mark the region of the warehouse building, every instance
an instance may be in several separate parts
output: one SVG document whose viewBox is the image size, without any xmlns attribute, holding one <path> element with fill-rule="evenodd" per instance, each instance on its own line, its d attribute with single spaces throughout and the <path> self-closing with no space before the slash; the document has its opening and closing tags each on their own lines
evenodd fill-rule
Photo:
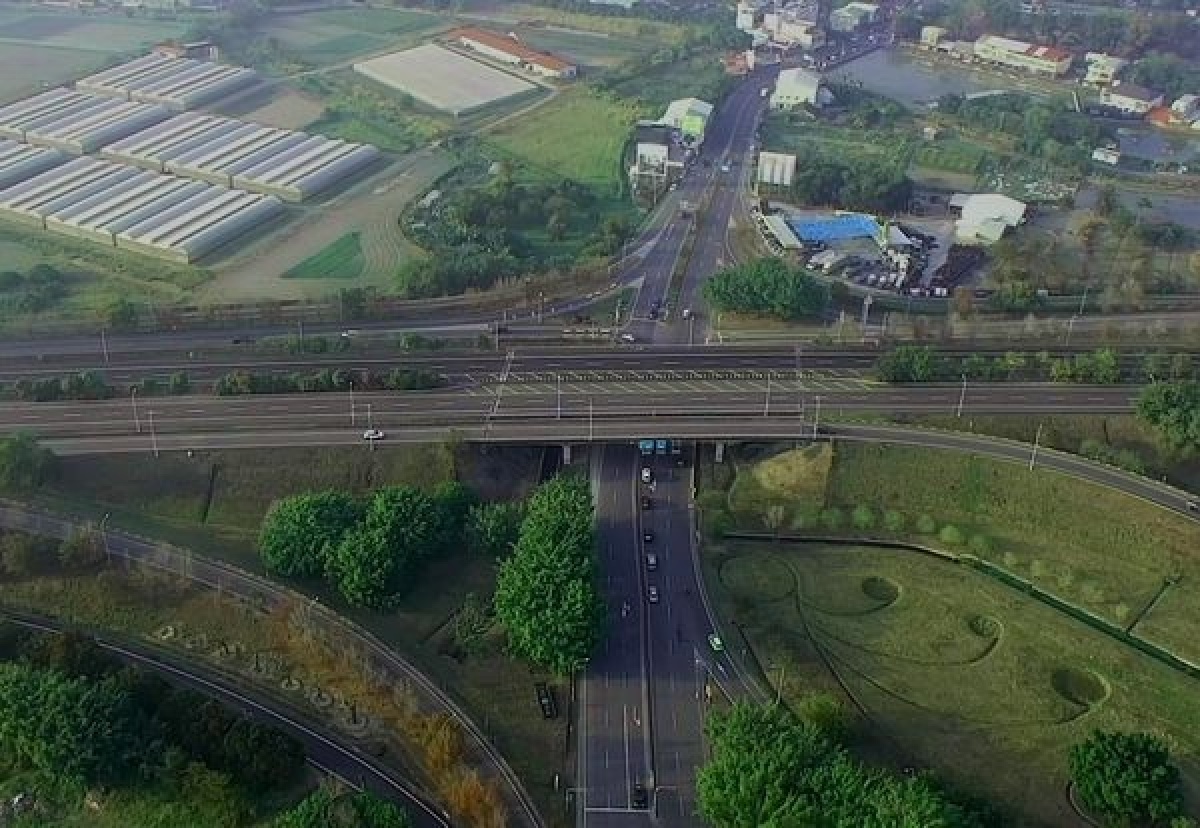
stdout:
<svg viewBox="0 0 1200 828">
<path fill-rule="evenodd" d="M 170 115 L 166 109 L 155 105 L 102 98 L 58 88 L 0 108 L 0 136 L 80 154 L 90 153 L 112 142 L 166 119 Z"/>
<path fill-rule="evenodd" d="M 496 32 L 474 27 L 465 27 L 450 32 L 449 36 L 462 45 L 495 60 L 514 65 L 543 76 L 564 79 L 574 78 L 579 71 L 576 65 L 555 55 L 530 48 L 513 34 L 506 36 Z"/>
<path fill-rule="evenodd" d="M 835 31 L 844 32 L 851 32 L 865 24 L 873 23 L 878 19 L 879 5 L 855 1 L 832 11 L 829 16 L 830 28 Z"/>
<path fill-rule="evenodd" d="M 111 145 L 103 153 L 106 157 L 155 170 L 219 184 L 277 196 L 288 201 L 301 201 L 351 177 L 378 159 L 381 154 L 375 147 L 257 125 L 223 117 L 193 113 L 184 113 Z"/>
<path fill-rule="evenodd" d="M 778 187 L 791 187 L 794 178 L 797 162 L 797 155 L 763 151 L 759 155 L 756 181 L 760 184 L 765 184 Z"/>
<path fill-rule="evenodd" d="M 696 98 L 686 98 L 670 102 L 659 123 L 670 127 L 678 132 L 681 140 L 684 144 L 693 147 L 698 147 L 703 143 L 706 127 L 713 110 L 713 105 Z"/>
<path fill-rule="evenodd" d="M 282 210 L 282 202 L 275 197 L 223 188 L 88 157 L 75 159 L 0 192 L 0 217 L 38 226 L 46 230 L 188 264 L 270 220 Z"/>
<path fill-rule="evenodd" d="M 63 163 L 68 159 L 67 155 L 57 150 L 31 146 L 23 143 L 6 139 L 0 139 L 0 189 L 17 184 Z"/>
<path fill-rule="evenodd" d="M 77 82 L 76 89 L 83 92 L 141 102 L 161 104 L 173 110 L 193 109 L 229 95 L 256 82 L 258 77 L 255 71 L 247 68 L 228 66 L 208 61 L 173 57 L 158 53 L 153 53 L 92 75 Z"/>
<path fill-rule="evenodd" d="M 1068 71 L 1073 61 L 1073 57 L 1071 53 L 1057 47 L 1037 45 L 1018 40 L 992 35 L 985 35 L 975 40 L 974 55 L 977 59 L 996 64 L 1053 77 L 1062 76 Z"/>
<path fill-rule="evenodd" d="M 1026 204 L 1001 194 L 954 194 L 949 201 L 951 213 L 956 216 L 956 237 L 960 242 L 990 244 L 1000 240 L 1012 228 L 1024 223 L 1026 216 Z"/>
<path fill-rule="evenodd" d="M 824 85 L 823 79 L 815 72 L 801 68 L 790 68 L 780 71 L 770 98 L 770 105 L 773 110 L 789 111 L 804 107 L 819 107 L 831 101 L 832 97 Z"/>
</svg>

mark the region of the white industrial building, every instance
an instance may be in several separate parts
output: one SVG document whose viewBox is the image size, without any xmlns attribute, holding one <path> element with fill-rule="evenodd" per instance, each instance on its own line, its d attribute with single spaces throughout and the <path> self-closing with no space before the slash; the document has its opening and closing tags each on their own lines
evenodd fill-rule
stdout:
<svg viewBox="0 0 1200 828">
<path fill-rule="evenodd" d="M 77 154 L 91 153 L 111 142 L 169 118 L 169 112 L 162 107 L 150 104 L 114 100 L 71 91 L 63 88 L 57 88 L 0 108 L 0 136 L 38 145 L 61 149 Z"/>
<path fill-rule="evenodd" d="M 184 113 L 113 144 L 103 151 L 104 156 L 132 164 L 226 186 L 274 195 L 288 201 L 301 201 L 347 179 L 379 158 L 381 153 L 374 147 L 253 124 L 227 118 L 197 113 Z"/>
<path fill-rule="evenodd" d="M 1103 53 L 1095 52 L 1087 52 L 1085 56 L 1086 71 L 1084 82 L 1090 85 L 1101 87 L 1109 86 L 1116 82 L 1121 72 L 1130 65 L 1130 61 Z"/>
<path fill-rule="evenodd" d="M 805 106 L 819 107 L 832 100 L 829 92 L 824 88 L 822 78 L 815 72 L 801 68 L 790 68 L 780 71 L 770 99 L 770 108 L 778 110 L 790 110 Z"/>
<path fill-rule="evenodd" d="M 832 31 L 851 32 L 863 24 L 872 23 L 877 19 L 879 9 L 878 5 L 855 0 L 842 7 L 832 11 L 829 16 L 829 24 Z"/>
<path fill-rule="evenodd" d="M 790 187 L 793 181 L 797 160 L 796 155 L 763 151 L 759 154 L 757 174 L 757 181 L 761 184 L 783 187 Z"/>
<path fill-rule="evenodd" d="M 954 194 L 948 202 L 952 212 L 957 215 L 956 236 L 960 241 L 990 244 L 1001 239 L 1009 229 L 1017 226 L 1025 220 L 1026 204 L 1002 194 Z"/>
<path fill-rule="evenodd" d="M 0 139 L 0 189 L 11 186 L 48 170 L 65 162 L 69 156 L 57 150 L 33 146 L 8 139 Z"/>
<path fill-rule="evenodd" d="M 224 65 L 208 61 L 173 57 L 157 53 L 153 53 L 102 71 L 76 82 L 76 90 L 134 101 L 162 104 L 174 110 L 192 109 L 229 95 L 257 81 L 258 74 L 252 69 Z"/>
<path fill-rule="evenodd" d="M 0 217 L 32 224 L 54 232 L 180 262 L 189 263 L 270 220 L 282 210 L 282 202 L 276 197 L 223 188 L 88 157 L 75 159 L 0 192 Z"/>
</svg>

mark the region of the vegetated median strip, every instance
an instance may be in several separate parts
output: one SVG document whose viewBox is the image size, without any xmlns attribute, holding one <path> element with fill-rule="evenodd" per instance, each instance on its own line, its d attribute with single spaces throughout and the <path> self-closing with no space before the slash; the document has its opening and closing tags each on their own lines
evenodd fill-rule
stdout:
<svg viewBox="0 0 1200 828">
<path fill-rule="evenodd" d="M 357 624 L 322 605 L 311 602 L 308 597 L 223 562 L 197 556 L 188 551 L 127 532 L 104 531 L 105 553 L 134 563 L 184 575 L 191 581 L 237 598 L 254 606 L 306 605 L 308 617 L 324 621 L 328 629 L 343 636 L 348 647 L 356 643 L 365 647 L 381 666 L 395 670 L 416 689 L 418 699 L 457 722 L 473 744 L 478 756 L 494 769 L 502 779 L 526 824 L 541 828 L 546 825 L 513 770 L 486 738 L 477 724 L 445 693 L 418 669 Z M 8 500 L 0 500 L 0 528 L 62 539 L 69 538 L 81 526 L 93 526 L 87 522 L 77 525 L 73 518 L 57 515 Z"/>
<path fill-rule="evenodd" d="M 106 650 L 125 660 L 201 687 L 205 694 L 250 709 L 255 715 L 283 725 L 291 731 L 300 733 L 308 744 L 320 744 L 386 781 L 389 787 L 401 793 L 406 804 L 414 804 L 428 814 L 430 824 L 449 827 L 449 823 L 442 812 L 416 788 L 356 749 L 343 745 L 336 739 L 302 721 L 303 717 L 293 710 L 282 711 L 284 704 L 273 698 L 271 704 L 260 701 L 234 685 L 234 678 L 208 665 L 180 664 L 167 653 L 153 650 L 106 630 L 102 631 L 88 628 L 86 632 L 102 650 Z M 42 632 L 61 633 L 68 629 L 79 629 L 79 625 L 65 622 L 55 618 L 20 612 L 0 606 L 0 618 L 5 622 Z M 346 778 L 340 773 L 308 755 L 305 759 L 310 765 L 360 791 L 363 784 Z"/>
<path fill-rule="evenodd" d="M 1040 588 L 1031 582 L 989 562 L 972 555 L 958 554 L 906 541 L 864 537 L 812 535 L 731 530 L 724 533 L 724 537 L 735 540 L 798 543 L 822 543 L 834 545 L 902 549 L 917 552 L 950 563 L 964 565 L 1015 590 L 1019 591 L 1117 641 L 1138 650 L 1165 665 L 1194 679 L 1200 679 L 1200 666 L 1183 659 L 1166 649 L 1150 642 L 1084 609 Z"/>
</svg>

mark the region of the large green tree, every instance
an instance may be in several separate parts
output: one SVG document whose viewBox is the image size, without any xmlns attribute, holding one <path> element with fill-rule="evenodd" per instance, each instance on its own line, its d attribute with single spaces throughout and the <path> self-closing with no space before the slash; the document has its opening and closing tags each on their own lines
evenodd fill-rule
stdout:
<svg viewBox="0 0 1200 828">
<path fill-rule="evenodd" d="M 436 551 L 440 538 L 441 519 L 436 502 L 425 492 L 410 486 L 393 486 L 378 490 L 370 500 L 363 521 L 345 535 L 327 562 L 327 573 L 344 598 L 353 605 L 380 609 L 388 607 L 411 586 L 412 579 L 422 564 Z"/>
<path fill-rule="evenodd" d="M 1190 380 L 1177 382 L 1158 382 L 1147 387 L 1139 397 L 1136 408 L 1138 417 L 1154 427 L 1168 446 L 1183 453 L 1190 453 L 1200 448 L 1200 382 Z"/>
<path fill-rule="evenodd" d="M 1090 810 L 1117 825 L 1160 825 L 1183 813 L 1183 801 L 1179 771 L 1170 761 L 1168 750 L 1163 742 L 1150 734 L 1095 731 L 1086 741 L 1072 747 L 1069 754 L 1069 765 L 1072 779 L 1081 800 Z"/>
<path fill-rule="evenodd" d="M 321 787 L 291 809 L 277 817 L 271 824 L 271 828 L 411 828 L 411 820 L 405 811 L 369 792 L 358 792 L 339 794 L 327 787 Z"/>
<path fill-rule="evenodd" d="M 345 535 L 362 517 L 362 506 L 354 497 L 342 492 L 327 491 L 288 497 L 277 501 L 263 520 L 259 540 L 260 553 L 268 570 L 276 574 L 295 577 L 312 577 L 323 573 L 330 555 Z"/>
<path fill-rule="evenodd" d="M 501 563 L 494 599 L 497 615 L 506 628 L 511 648 L 517 654 L 564 675 L 580 667 L 588 660 L 601 634 L 603 610 L 596 583 L 596 572 L 593 504 L 587 480 L 560 477 L 543 484 L 531 498 L 513 554 Z"/>
<path fill-rule="evenodd" d="M 806 271 L 794 267 L 776 258 L 760 258 L 755 260 L 719 271 L 704 286 L 704 297 L 715 309 L 740 312 L 767 314 L 790 320 L 820 314 L 829 303 L 829 289 Z"/>
</svg>

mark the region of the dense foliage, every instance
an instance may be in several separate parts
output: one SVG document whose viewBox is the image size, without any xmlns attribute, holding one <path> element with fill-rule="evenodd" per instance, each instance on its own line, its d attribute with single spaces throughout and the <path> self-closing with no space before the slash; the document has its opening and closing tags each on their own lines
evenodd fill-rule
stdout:
<svg viewBox="0 0 1200 828">
<path fill-rule="evenodd" d="M 270 828 L 411 828 L 412 822 L 405 811 L 369 792 L 353 792 L 340 794 L 326 786 L 310 795 L 291 809 L 278 817 L 271 823 Z"/>
<path fill-rule="evenodd" d="M 585 665 L 601 635 L 603 609 L 596 582 L 595 538 L 593 504 L 587 480 L 560 477 L 543 484 L 529 500 L 519 536 L 511 556 L 501 562 L 494 599 L 496 614 L 506 629 L 511 649 L 517 654 L 564 675 Z"/>
<path fill-rule="evenodd" d="M 267 372 L 254 373 L 245 371 L 234 371 L 219 378 L 214 384 L 214 392 L 223 396 L 258 394 L 345 391 L 352 389 L 365 390 L 420 390 L 440 387 L 445 384 L 442 376 L 429 370 L 396 368 L 385 374 L 369 371 L 359 371 L 340 368 L 326 369 L 310 374 L 283 374 Z"/>
<path fill-rule="evenodd" d="M 1200 69 L 1193 60 L 1188 61 L 1171 54 L 1151 53 L 1130 67 L 1130 77 L 1134 82 L 1163 93 L 1171 100 L 1186 94 L 1194 94 L 1200 87 Z"/>
<path fill-rule="evenodd" d="M 39 313 L 47 310 L 67 296 L 66 279 L 62 273 L 50 265 L 38 264 L 25 273 L 9 270 L 0 272 L 0 308 L 10 314 L 21 313 Z"/>
<path fill-rule="evenodd" d="M 912 182 L 907 175 L 907 163 L 893 163 L 874 156 L 851 159 L 814 155 L 806 155 L 804 166 L 797 168 L 791 188 L 792 194 L 800 203 L 879 213 L 891 213 L 907 209 L 912 193 Z"/>
<path fill-rule="evenodd" d="M 390 606 L 411 588 L 426 561 L 452 552 L 464 543 L 477 498 L 468 488 L 456 482 L 446 482 L 427 492 L 414 486 L 390 486 L 376 490 L 364 503 L 348 494 L 335 492 L 307 493 L 278 500 L 265 517 L 260 530 L 259 547 L 265 564 L 271 572 L 294 577 L 314 577 L 324 574 L 344 598 L 353 605 L 381 609 Z"/>
<path fill-rule="evenodd" d="M 768 314 L 789 320 L 819 315 L 827 306 L 830 298 L 827 286 L 805 271 L 794 267 L 776 258 L 762 258 L 718 271 L 704 286 L 704 297 L 716 310 Z"/>
<path fill-rule="evenodd" d="M 963 377 L 990 381 L 1007 380 L 1047 380 L 1055 382 L 1110 385 L 1119 383 L 1123 378 L 1119 356 L 1115 350 L 1107 348 L 1065 356 L 1054 356 L 1046 351 L 1033 354 L 1009 352 L 997 357 L 974 354 L 961 359 L 944 357 L 928 346 L 898 346 L 879 358 L 875 365 L 876 376 L 883 381 L 897 383 L 916 383 L 958 380 Z"/>
<path fill-rule="evenodd" d="M 698 775 L 697 788 L 700 811 L 715 828 L 780 828 L 796 826 L 833 826 L 849 828 L 891 828 L 895 826 L 920 826 L 924 828 L 971 828 L 980 824 L 974 816 L 947 800 L 926 777 L 897 778 L 884 771 L 862 765 L 813 727 L 783 707 L 737 703 L 727 712 L 712 712 L 706 726 L 711 746 L 711 759 Z"/>
<path fill-rule="evenodd" d="M 0 440 L 0 489 L 11 492 L 22 492 L 36 489 L 52 477 L 56 468 L 56 457 L 52 451 L 40 445 L 35 437 L 25 432 L 19 432 Z"/>
<path fill-rule="evenodd" d="M 1069 754 L 1070 774 L 1080 799 L 1090 811 L 1115 825 L 1159 825 L 1183 814 L 1183 797 L 1178 769 L 1171 763 L 1166 744 L 1149 734 L 1096 731 L 1084 742 L 1072 747 Z"/>
<path fill-rule="evenodd" d="M 1180 452 L 1190 453 L 1200 449 L 1200 382 L 1193 380 L 1172 382 L 1157 382 L 1147 387 L 1137 401 L 1137 413 L 1138 417 L 1153 426 L 1168 446 Z"/>
</svg>

